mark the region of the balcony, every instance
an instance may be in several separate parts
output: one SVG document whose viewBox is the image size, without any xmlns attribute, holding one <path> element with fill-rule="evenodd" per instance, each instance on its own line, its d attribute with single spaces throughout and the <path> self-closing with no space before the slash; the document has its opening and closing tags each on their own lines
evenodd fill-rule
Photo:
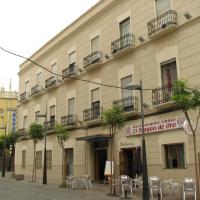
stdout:
<svg viewBox="0 0 200 200">
<path fill-rule="evenodd" d="M 69 115 L 61 117 L 61 124 L 65 126 L 76 126 L 77 124 L 77 116 L 74 114 L 69 114 Z"/>
<path fill-rule="evenodd" d="M 83 121 L 88 123 L 89 124 L 97 124 L 101 122 L 101 117 L 102 109 L 99 105 L 99 107 L 96 107 L 84 110 L 83 113 Z"/>
<path fill-rule="evenodd" d="M 47 121 L 46 125 L 46 129 L 47 131 L 50 130 L 54 130 L 55 124 L 55 120 L 49 120 L 51 121 Z"/>
<path fill-rule="evenodd" d="M 28 131 L 24 128 L 20 129 L 17 131 L 17 132 L 19 136 L 19 140 L 21 140 L 29 138 Z"/>
<path fill-rule="evenodd" d="M 127 115 L 137 115 L 138 107 L 138 98 L 133 96 L 131 96 L 117 100 L 113 102 L 113 105 L 118 106 L 121 108 L 123 113 Z"/>
<path fill-rule="evenodd" d="M 45 80 L 45 89 L 47 90 L 55 88 L 58 84 L 58 80 L 59 81 L 57 77 L 55 76 L 51 76 L 51 77 Z"/>
<path fill-rule="evenodd" d="M 135 42 L 135 38 L 133 34 L 131 34 L 129 33 L 125 35 L 116 40 L 111 43 L 111 50 L 114 57 L 122 56 L 130 51 L 134 48 Z"/>
<path fill-rule="evenodd" d="M 20 102 L 27 102 L 29 98 L 29 93 L 27 92 L 23 92 L 25 93 L 21 93 L 20 96 Z"/>
<path fill-rule="evenodd" d="M 93 69 L 96 68 L 101 65 L 103 60 L 103 56 L 101 51 L 96 51 L 94 52 L 88 56 L 83 59 L 83 67 L 88 71 Z"/>
<path fill-rule="evenodd" d="M 68 77 L 76 77 L 78 73 L 78 70 L 76 65 L 74 64 L 76 63 L 73 63 L 68 66 L 70 67 L 68 67 L 63 70 L 62 71 L 62 79 L 65 80 L 69 80 L 70 78 Z"/>
<path fill-rule="evenodd" d="M 35 97 L 41 94 L 42 92 L 42 87 L 39 85 L 35 85 L 35 86 L 31 88 L 31 97 Z"/>
<path fill-rule="evenodd" d="M 170 86 L 164 85 L 166 86 L 164 86 L 157 88 L 153 89 L 152 92 L 152 102 L 153 106 L 154 106 L 158 109 L 165 109 L 170 108 L 175 106 L 175 102 L 171 99 L 172 94 L 173 96 L 174 89 L 173 91 L 173 86 L 168 87 Z"/>
<path fill-rule="evenodd" d="M 161 37 L 165 35 L 167 35 L 171 32 L 177 29 L 177 24 L 178 26 L 177 19 L 177 12 L 173 10 L 168 10 L 168 11 L 164 13 L 152 20 L 147 23 L 148 29 L 148 34 L 149 38 L 153 39 Z"/>
</svg>

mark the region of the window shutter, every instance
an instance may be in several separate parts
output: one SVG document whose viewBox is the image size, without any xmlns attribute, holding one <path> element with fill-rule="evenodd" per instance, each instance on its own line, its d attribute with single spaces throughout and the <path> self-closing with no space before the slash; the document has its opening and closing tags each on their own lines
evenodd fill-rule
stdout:
<svg viewBox="0 0 200 200">
<path fill-rule="evenodd" d="M 41 85 L 42 81 L 42 76 L 41 72 L 37 74 L 37 85 Z"/>
<path fill-rule="evenodd" d="M 171 4 L 170 1 L 172 0 L 155 0 L 156 5 L 156 9 L 157 15 L 158 16 L 165 12 L 171 8 Z"/>
<path fill-rule="evenodd" d="M 129 33 L 130 33 L 130 17 L 127 18 L 121 22 L 120 21 L 119 27 L 120 25 L 120 35 L 121 37 Z"/>
<path fill-rule="evenodd" d="M 91 91 L 91 103 L 95 102 L 100 101 L 100 88 L 98 88 Z"/>
<path fill-rule="evenodd" d="M 132 82 L 132 75 L 125 77 L 121 79 L 121 87 L 124 88 L 129 84 Z M 131 90 L 123 89 L 121 91 L 121 97 L 124 98 L 132 96 L 132 91 Z"/>
<path fill-rule="evenodd" d="M 99 36 L 96 37 L 91 40 L 91 53 L 96 52 L 94 51 L 99 51 Z"/>
<path fill-rule="evenodd" d="M 50 109 L 50 116 L 55 116 L 55 105 L 53 106 L 51 106 Z"/>
<path fill-rule="evenodd" d="M 76 61 L 76 55 L 75 51 L 69 54 L 69 64 L 75 63 Z"/>
<path fill-rule="evenodd" d="M 72 98 L 68 100 L 68 114 L 74 114 L 75 110 L 75 98 Z"/>
</svg>

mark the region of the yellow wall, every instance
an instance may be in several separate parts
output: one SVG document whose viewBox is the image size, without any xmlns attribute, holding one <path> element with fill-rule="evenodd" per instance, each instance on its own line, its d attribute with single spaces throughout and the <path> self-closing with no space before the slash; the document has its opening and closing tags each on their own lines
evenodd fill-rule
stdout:
<svg viewBox="0 0 200 200">
<path fill-rule="evenodd" d="M 0 118 L 0 127 L 4 127 L 6 126 L 8 130 L 7 129 L 7 134 L 12 128 L 12 118 L 11 120 L 12 116 L 12 112 L 8 112 L 7 110 L 10 106 L 10 108 L 15 108 L 16 110 L 17 106 L 17 98 L 10 99 L 10 100 L 7 98 L 0 98 L 0 110 L 4 109 L 4 115 L 3 113 L 4 119 Z M 5 131 L 1 129 L 0 130 L 0 135 L 5 134 Z M 8 123 L 10 124 L 7 124 Z"/>
</svg>

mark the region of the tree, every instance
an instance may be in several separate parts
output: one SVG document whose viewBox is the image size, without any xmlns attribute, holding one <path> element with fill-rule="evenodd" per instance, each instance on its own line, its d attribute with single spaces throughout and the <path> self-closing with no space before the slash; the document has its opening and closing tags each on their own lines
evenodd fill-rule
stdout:
<svg viewBox="0 0 200 200">
<path fill-rule="evenodd" d="M 110 150 L 111 168 L 111 175 L 110 190 L 110 194 L 113 194 L 113 189 L 112 185 L 116 186 L 115 185 L 115 172 L 116 170 L 114 169 L 115 163 L 114 143 L 114 138 L 116 134 L 117 129 L 119 129 L 122 127 L 123 127 L 125 119 L 122 113 L 122 111 L 121 107 L 115 106 L 111 107 L 113 108 L 106 110 L 108 111 L 103 112 L 102 117 L 102 122 L 103 126 L 109 130 L 109 133 L 111 137 L 110 144 L 111 150 Z M 112 160 L 114 164 L 114 166 L 112 166 L 112 165 Z M 114 196 L 115 194 L 115 186 L 114 188 Z M 112 167 L 114 170 L 114 172 L 112 172 Z M 113 178 L 114 176 L 114 181 L 113 183 Z M 112 175 L 113 173 L 113 176 Z"/>
<path fill-rule="evenodd" d="M 69 136 L 69 132 L 66 130 L 62 124 L 56 124 L 55 128 L 54 130 L 57 136 L 58 143 L 62 150 L 62 184 L 60 185 L 64 186 L 65 185 L 66 169 L 65 171 L 66 167 L 66 161 L 65 159 L 66 155 L 65 155 L 66 153 L 64 147 L 64 141 L 66 141 L 66 140 Z"/>
<path fill-rule="evenodd" d="M 10 146 L 11 144 L 12 148 L 12 152 L 11 156 L 12 160 L 11 158 L 12 164 L 11 163 L 12 169 L 12 175 L 15 175 L 15 145 L 19 137 L 19 134 L 15 131 L 13 131 L 9 133 L 6 137 L 7 144 Z"/>
<path fill-rule="evenodd" d="M 42 139 L 43 137 L 44 128 L 42 128 L 44 127 L 40 124 L 33 123 L 30 125 L 29 132 L 28 132 L 31 139 L 33 139 L 34 145 L 34 149 L 33 164 L 32 178 L 32 182 L 35 182 L 36 180 L 36 154 L 35 156 L 36 152 L 35 153 L 36 149 L 36 145 L 37 141 Z"/>
<path fill-rule="evenodd" d="M 193 146 L 195 162 L 195 170 L 197 189 L 197 198 L 198 200 L 200 199 L 199 182 L 198 167 L 197 156 L 196 137 L 196 133 L 200 116 L 200 92 L 198 88 L 191 88 L 187 85 L 186 81 L 181 80 L 177 80 L 174 84 L 174 93 L 172 97 L 172 98 L 182 110 L 189 125 L 190 129 L 192 133 L 193 139 Z M 196 124 L 194 127 L 191 121 L 191 117 L 189 115 L 189 110 L 193 110 L 196 111 L 197 115 L 196 120 Z"/>
</svg>

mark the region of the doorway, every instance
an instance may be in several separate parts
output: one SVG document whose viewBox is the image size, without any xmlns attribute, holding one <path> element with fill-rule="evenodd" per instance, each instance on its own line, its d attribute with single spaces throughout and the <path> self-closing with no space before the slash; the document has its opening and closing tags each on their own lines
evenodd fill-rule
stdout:
<svg viewBox="0 0 200 200">
<path fill-rule="evenodd" d="M 95 141 L 94 144 L 94 156 L 95 160 L 94 164 L 95 172 L 95 181 L 101 181 L 103 182 L 105 178 L 104 175 L 105 164 L 107 159 L 107 153 L 108 141 Z"/>
<path fill-rule="evenodd" d="M 121 151 L 119 153 L 120 169 L 120 175 L 127 175 L 132 178 L 134 178 L 135 174 L 134 172 L 135 164 L 135 158 L 136 148 L 129 148 L 125 149 L 121 149 Z"/>
<path fill-rule="evenodd" d="M 65 149 L 66 153 L 66 175 L 69 176 L 73 176 L 73 149 Z"/>
</svg>

